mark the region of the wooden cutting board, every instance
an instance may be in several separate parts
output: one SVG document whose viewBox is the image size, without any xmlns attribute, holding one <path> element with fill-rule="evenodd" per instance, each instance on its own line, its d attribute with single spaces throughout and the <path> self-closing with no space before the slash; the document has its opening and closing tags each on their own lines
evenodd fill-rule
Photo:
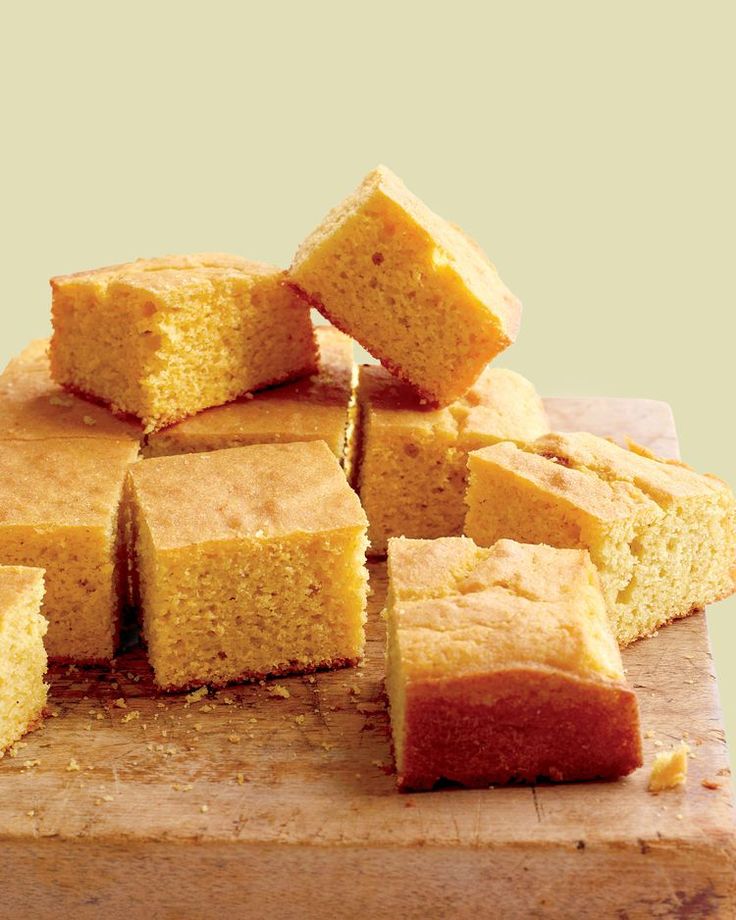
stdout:
<svg viewBox="0 0 736 920">
<path fill-rule="evenodd" d="M 625 667 L 641 703 L 646 766 L 624 781 L 399 795 L 394 788 L 387 716 L 382 690 L 384 565 L 372 565 L 367 658 L 362 668 L 229 689 L 196 701 L 155 695 L 145 659 L 138 650 L 119 657 L 116 670 L 59 668 L 52 673 L 54 717 L 0 766 L 0 917 L 14 917 L 279 918 L 348 917 L 405 918 L 451 917 L 558 918 L 733 917 L 736 910 L 733 809 L 726 749 L 704 615 L 691 616 L 624 651 Z M 558 399 L 547 401 L 554 427 L 631 437 L 662 454 L 676 456 L 677 444 L 671 412 L 666 404 L 644 400 Z M 653 796 L 646 791 L 649 768 L 655 752 L 687 737 L 694 751 L 687 787 Z"/>
</svg>

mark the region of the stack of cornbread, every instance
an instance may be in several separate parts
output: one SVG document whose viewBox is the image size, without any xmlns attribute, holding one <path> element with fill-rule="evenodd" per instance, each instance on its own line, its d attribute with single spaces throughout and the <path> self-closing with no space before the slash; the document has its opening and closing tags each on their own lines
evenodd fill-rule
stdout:
<svg viewBox="0 0 736 920">
<path fill-rule="evenodd" d="M 369 554 L 388 557 L 386 681 L 400 788 L 429 789 L 442 779 L 475 786 L 541 777 L 562 780 L 623 776 L 642 763 L 636 696 L 626 685 L 619 648 L 733 591 L 736 568 L 736 500 L 722 481 L 592 435 L 552 433 L 534 386 L 513 371 L 488 365 L 517 335 L 521 308 L 477 243 L 424 206 L 391 171 L 379 166 L 301 245 L 288 272 L 227 254 L 172 255 L 52 279 L 53 339 L 30 344 L 0 375 L 0 700 L 0 751 L 38 721 L 45 699 L 45 657 L 82 664 L 110 662 L 117 651 L 122 617 L 135 610 L 158 687 L 171 691 L 356 664 L 363 655 Z M 381 363 L 354 368 L 353 340 Z M 316 308 L 331 324 L 312 326 L 310 308 Z"/>
</svg>

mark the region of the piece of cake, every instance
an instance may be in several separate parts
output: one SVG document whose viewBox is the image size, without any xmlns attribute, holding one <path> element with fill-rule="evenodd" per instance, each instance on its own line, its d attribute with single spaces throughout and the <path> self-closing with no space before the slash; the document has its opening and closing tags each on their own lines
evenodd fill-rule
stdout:
<svg viewBox="0 0 736 920">
<path fill-rule="evenodd" d="M 339 459 L 344 457 L 352 391 L 353 363 L 353 341 L 329 325 L 315 328 L 319 351 L 319 370 L 313 375 L 288 384 L 266 389 L 224 406 L 208 409 L 188 419 L 150 435 L 143 455 L 149 457 L 216 450 L 231 447 L 265 443 L 324 440 Z"/>
<path fill-rule="evenodd" d="M 119 507 L 125 473 L 138 454 L 138 443 L 114 440 L 70 438 L 32 441 L 0 441 L 0 564 L 37 566 L 45 569 L 45 595 L 42 612 L 50 623 L 45 644 L 50 658 L 86 663 L 110 661 L 117 645 L 120 605 L 125 592 L 126 568 Z"/>
<path fill-rule="evenodd" d="M 96 438 L 140 442 L 143 436 L 143 429 L 137 422 L 118 418 L 106 408 L 67 392 L 52 380 L 48 355 L 49 339 L 40 339 L 32 342 L 17 356 L 13 358 L 0 376 L 0 440 L 35 440 L 43 438 Z"/>
<path fill-rule="evenodd" d="M 550 434 L 522 447 L 506 442 L 470 453 L 465 534 L 487 547 L 502 537 L 560 547 L 587 547 L 599 571 L 614 633 L 622 646 L 656 631 L 659 626 L 733 593 L 736 568 L 736 505 L 732 491 L 718 478 L 697 473 L 679 462 L 660 460 L 640 448 L 628 449 L 588 433 Z"/>
<path fill-rule="evenodd" d="M 43 569 L 15 566 L 0 566 L 0 758 L 11 745 L 41 722 L 47 698 L 47 685 L 43 682 L 48 662 L 43 640 L 47 628 L 47 620 L 39 613 L 44 590 Z"/>
<path fill-rule="evenodd" d="M 410 387 L 393 377 L 383 367 L 368 365 L 360 368 L 357 400 L 359 416 L 354 480 L 369 520 L 370 554 L 385 555 L 388 538 L 395 536 L 426 538 L 462 534 L 466 507 L 464 501 L 467 473 L 468 451 L 503 440 L 531 440 L 550 430 L 541 400 L 531 383 L 514 371 L 488 368 L 466 394 L 446 408 L 432 410 L 423 405 Z"/>
<path fill-rule="evenodd" d="M 431 212 L 388 168 L 381 166 L 369 173 L 355 193 L 328 214 L 325 220 L 300 246 L 288 275 L 315 308 L 356 340 L 393 373 L 409 382 L 432 405 L 447 405 L 463 395 L 478 378 L 489 361 L 514 341 L 520 321 L 521 304 L 501 281 L 495 269 L 477 245 L 458 228 Z"/>
<path fill-rule="evenodd" d="M 654 794 L 683 785 L 687 780 L 689 746 L 683 742 L 672 750 L 657 753 L 653 762 L 648 786 L 648 790 Z"/>
<path fill-rule="evenodd" d="M 336 458 L 323 441 L 261 445 L 143 460 L 131 468 L 128 484 L 138 588 L 149 657 L 159 687 L 180 689 L 207 684 L 217 686 L 244 679 L 355 664 L 363 654 L 367 583 L 365 557 L 367 521 L 356 494 L 351 490 Z"/>
<path fill-rule="evenodd" d="M 575 780 L 624 776 L 642 763 L 638 710 L 635 694 L 626 686 L 620 653 L 610 629 L 596 571 L 586 552 L 501 541 L 491 548 L 481 548 L 465 537 L 429 541 L 395 538 L 389 541 L 387 617 L 387 685 L 399 788 L 430 789 L 441 779 L 476 787 L 513 781 Z"/>
<path fill-rule="evenodd" d="M 205 408 L 226 403 L 250 391 L 311 373 L 316 369 L 316 348 L 308 307 L 283 281 L 283 273 L 277 268 L 230 255 L 214 253 L 164 257 L 52 278 L 54 332 L 51 343 L 51 366 L 54 379 L 68 389 L 108 404 L 115 412 L 135 415 L 148 432 L 178 421 Z"/>
</svg>

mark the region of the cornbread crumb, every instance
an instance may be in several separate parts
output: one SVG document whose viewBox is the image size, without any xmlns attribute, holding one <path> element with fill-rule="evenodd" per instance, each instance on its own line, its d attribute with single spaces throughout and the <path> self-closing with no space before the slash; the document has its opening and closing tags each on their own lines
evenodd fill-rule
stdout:
<svg viewBox="0 0 736 920">
<path fill-rule="evenodd" d="M 716 790 L 721 788 L 721 783 L 713 779 L 705 778 L 701 780 L 701 785 L 705 788 L 711 790 Z"/>
<path fill-rule="evenodd" d="M 655 794 L 662 791 L 672 789 L 684 784 L 687 779 L 689 746 L 683 741 L 679 746 L 670 751 L 661 752 L 656 755 L 653 763 L 648 786 L 648 791 Z"/>
<path fill-rule="evenodd" d="M 189 693 L 185 697 L 185 701 L 190 704 L 198 701 L 207 696 L 208 692 L 208 686 L 203 686 Z"/>
<path fill-rule="evenodd" d="M 295 724 L 302 725 L 305 723 L 305 717 L 303 714 L 299 714 L 294 717 Z"/>
<path fill-rule="evenodd" d="M 121 723 L 128 723 L 133 720 L 140 719 L 140 710 L 133 710 L 121 716 Z"/>
<path fill-rule="evenodd" d="M 237 733 L 230 733 L 227 738 L 228 742 L 235 744 L 240 742 L 241 738 Z"/>
<path fill-rule="evenodd" d="M 113 706 L 117 708 L 123 708 L 121 709 L 127 708 L 127 703 L 124 698 L 120 697 L 113 701 Z"/>
<path fill-rule="evenodd" d="M 200 809 L 201 813 L 207 813 L 210 807 L 206 804 L 201 804 Z"/>
<path fill-rule="evenodd" d="M 88 426 L 93 426 L 96 424 L 96 420 L 92 417 L 88 415 L 84 415 L 86 416 L 83 416 L 83 423 Z"/>
<path fill-rule="evenodd" d="M 236 774 L 236 781 L 238 785 L 243 785 L 246 781 L 245 775 L 241 772 L 240 772 Z"/>
<path fill-rule="evenodd" d="M 136 415 L 149 433 L 206 408 L 231 401 L 247 390 L 263 387 L 316 370 L 316 348 L 307 305 L 282 283 L 280 269 L 225 254 L 196 254 L 147 260 L 51 279 L 53 333 L 50 350 L 52 376 L 61 385 L 109 404 L 115 412 Z"/>
<path fill-rule="evenodd" d="M 269 694 L 273 697 L 287 699 L 291 696 L 290 692 L 287 688 L 280 684 L 275 684 L 270 686 L 268 690 Z"/>
<path fill-rule="evenodd" d="M 185 792 L 193 790 L 193 784 L 189 783 L 186 784 L 174 783 L 171 787 L 173 791 Z"/>
<path fill-rule="evenodd" d="M 66 772 L 78 772 L 81 768 L 78 762 L 74 758 L 70 758 L 66 767 Z"/>
</svg>

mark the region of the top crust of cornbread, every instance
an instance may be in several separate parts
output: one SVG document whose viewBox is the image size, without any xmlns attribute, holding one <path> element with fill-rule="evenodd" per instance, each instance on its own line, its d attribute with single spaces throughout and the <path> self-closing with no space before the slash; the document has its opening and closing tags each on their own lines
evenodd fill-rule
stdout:
<svg viewBox="0 0 736 920">
<path fill-rule="evenodd" d="M 206 542 L 244 538 L 277 538 L 300 533 L 306 534 L 348 528 L 365 528 L 367 520 L 356 494 L 350 489 L 337 459 L 323 441 L 313 441 L 273 445 L 256 445 L 217 451 L 142 460 L 130 469 L 134 499 L 141 509 L 157 550 L 169 550 Z"/>
<path fill-rule="evenodd" d="M 196 253 L 185 255 L 170 255 L 149 259 L 142 259 L 86 271 L 51 277 L 50 282 L 53 291 L 68 286 L 88 285 L 104 289 L 117 284 L 146 289 L 159 294 L 172 290 L 180 290 L 189 282 L 198 287 L 214 276 L 247 275 L 257 278 L 282 274 L 281 270 L 273 266 L 225 253 Z M 164 308 L 176 309 L 176 302 L 163 304 Z"/>
<path fill-rule="evenodd" d="M 423 404 L 413 388 L 394 377 L 378 365 L 361 365 L 359 372 L 360 401 L 371 409 L 374 424 L 380 428 L 407 431 L 419 429 L 430 432 L 443 432 L 455 438 L 455 447 L 469 452 L 492 441 L 530 441 L 548 432 L 549 427 L 542 401 L 532 384 L 525 378 L 512 370 L 488 367 L 466 394 L 445 408 L 432 409 Z"/>
<path fill-rule="evenodd" d="M 44 572 L 42 568 L 23 566 L 12 566 L 0 565 L 0 619 L 10 610 L 16 607 L 18 603 L 25 602 L 31 594 L 35 595 L 40 603 L 42 593 Z"/>
<path fill-rule="evenodd" d="M 475 451 L 470 456 L 471 470 L 474 463 L 489 463 L 505 469 L 553 494 L 556 498 L 589 516 L 608 522 L 626 517 L 648 505 L 666 507 L 677 499 L 707 495 L 714 492 L 728 493 L 728 485 L 710 474 L 700 474 L 678 461 L 660 459 L 641 451 L 628 450 L 595 435 L 580 432 L 568 434 L 551 433 L 520 447 L 509 443 L 498 444 Z"/>
<path fill-rule="evenodd" d="M 80 439 L 38 441 L 0 441 L 0 526 L 73 527 L 109 527 L 112 515 L 117 510 L 125 467 L 138 457 L 138 444 L 123 441 Z"/>
<path fill-rule="evenodd" d="M 563 550 L 500 539 L 492 548 L 479 548 L 469 538 L 457 537 L 429 541 L 394 538 L 389 541 L 390 602 L 398 611 L 402 670 L 409 680 L 459 677 L 518 667 L 552 668 L 585 679 L 624 682 L 620 652 L 610 629 L 595 567 L 585 550 Z"/>
<path fill-rule="evenodd" d="M 48 355 L 49 339 L 33 340 L 18 356 L 12 358 L 0 378 L 0 438 L 30 440 L 42 438 L 80 437 L 140 441 L 144 433 L 140 425 L 117 418 L 106 408 L 68 393 L 52 380 Z"/>
<path fill-rule="evenodd" d="M 489 361 L 514 341 L 520 324 L 521 304 L 500 279 L 493 265 L 478 246 L 459 229 L 431 211 L 386 166 L 380 166 L 367 175 L 357 190 L 329 213 L 323 222 L 299 247 L 289 273 L 296 287 L 334 324 L 352 336 L 393 373 L 408 382 L 433 405 L 447 405 L 467 391 Z"/>
<path fill-rule="evenodd" d="M 185 446 L 189 441 L 196 442 L 219 438 L 258 437 L 289 440 L 292 435 L 304 438 L 313 431 L 319 435 L 332 420 L 344 429 L 343 415 L 346 411 L 351 397 L 353 366 L 353 344 L 349 337 L 330 326 L 318 326 L 314 329 L 319 351 L 319 368 L 315 374 L 287 384 L 259 391 L 254 395 L 222 406 L 211 408 L 151 435 L 145 453 L 154 456 L 167 452 L 167 447 Z M 343 429 L 334 436 L 345 438 Z"/>
</svg>

